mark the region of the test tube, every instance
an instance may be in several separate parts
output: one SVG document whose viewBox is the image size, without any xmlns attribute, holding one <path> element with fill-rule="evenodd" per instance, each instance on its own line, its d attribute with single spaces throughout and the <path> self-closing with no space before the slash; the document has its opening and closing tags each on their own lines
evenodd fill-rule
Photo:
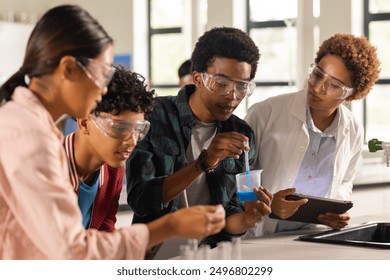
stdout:
<svg viewBox="0 0 390 280">
<path fill-rule="evenodd" d="M 242 258 L 241 238 L 237 237 L 232 239 L 232 259 L 239 260 L 243 259 Z"/>
<path fill-rule="evenodd" d="M 188 241 L 188 245 L 189 245 L 193 253 L 197 253 L 196 252 L 198 249 L 198 245 L 199 243 L 197 239 L 189 239 Z"/>
<path fill-rule="evenodd" d="M 192 250 L 191 249 L 190 245 L 182 245 L 179 247 L 181 259 L 186 260 L 190 260 L 194 259 L 194 254 Z"/>
<path fill-rule="evenodd" d="M 217 247 L 218 255 L 218 259 L 221 260 L 227 260 L 231 259 L 231 246 L 230 242 L 220 242 Z"/>
<path fill-rule="evenodd" d="M 210 250 L 211 250 L 209 245 L 208 244 L 204 244 L 200 246 L 199 245 L 198 249 L 195 254 L 195 259 L 200 260 L 206 260 L 210 259 Z"/>
</svg>

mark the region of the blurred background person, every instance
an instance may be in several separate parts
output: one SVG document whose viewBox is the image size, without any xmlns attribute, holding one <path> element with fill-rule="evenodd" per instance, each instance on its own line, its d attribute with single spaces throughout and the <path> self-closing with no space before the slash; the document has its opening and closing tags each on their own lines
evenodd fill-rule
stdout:
<svg viewBox="0 0 390 280">
<path fill-rule="evenodd" d="M 179 87 L 181 88 L 186 85 L 189 84 L 194 84 L 191 72 L 192 64 L 190 59 L 188 59 L 181 64 L 178 70 L 179 83 Z"/>
</svg>

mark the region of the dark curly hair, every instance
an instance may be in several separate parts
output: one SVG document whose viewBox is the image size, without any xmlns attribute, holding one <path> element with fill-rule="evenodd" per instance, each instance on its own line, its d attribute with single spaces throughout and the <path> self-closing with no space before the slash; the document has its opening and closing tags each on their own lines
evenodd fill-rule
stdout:
<svg viewBox="0 0 390 280">
<path fill-rule="evenodd" d="M 149 115 L 153 110 L 155 97 L 155 90 L 148 91 L 145 82 L 145 78 L 140 74 L 127 70 L 122 66 L 115 66 L 116 70 L 108 86 L 107 94 L 103 96 L 102 101 L 99 103 L 94 111 L 95 115 L 97 115 L 101 112 L 106 112 L 114 115 L 118 115 L 125 111 L 138 112 L 136 113 L 142 112 Z"/>
<path fill-rule="evenodd" d="M 214 28 L 206 32 L 199 38 L 191 57 L 192 67 L 192 71 L 202 72 L 206 72 L 207 68 L 212 65 L 216 57 L 224 58 L 235 59 L 241 62 L 248 62 L 251 66 L 251 74 L 250 78 L 254 79 L 257 69 L 257 65 L 260 58 L 259 49 L 247 33 L 244 32 L 239 29 L 228 27 L 221 27 L 217 28 Z"/>
<path fill-rule="evenodd" d="M 380 70 L 380 62 L 377 56 L 376 48 L 370 44 L 366 37 L 359 37 L 349 34 L 335 34 L 335 35 L 324 41 L 318 51 L 315 59 L 315 63 L 319 63 L 322 58 L 327 55 L 335 55 L 341 57 L 343 60 L 347 69 L 352 72 L 352 85 L 354 89 L 354 93 L 345 100 L 350 101 L 365 98 L 375 83 L 379 76 Z"/>
</svg>

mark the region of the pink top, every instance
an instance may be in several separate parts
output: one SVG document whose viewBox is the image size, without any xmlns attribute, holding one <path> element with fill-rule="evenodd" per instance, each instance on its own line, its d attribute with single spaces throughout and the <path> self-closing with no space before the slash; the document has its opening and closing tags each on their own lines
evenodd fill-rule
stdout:
<svg viewBox="0 0 390 280">
<path fill-rule="evenodd" d="M 82 218 L 77 202 L 77 197 L 70 183 L 66 157 L 63 148 L 63 138 L 61 133 L 55 125 L 51 116 L 36 96 L 28 88 L 18 87 L 13 95 L 12 100 L 0 107 L 0 259 L 143 259 L 149 238 L 149 232 L 146 225 L 141 224 L 117 230 L 111 233 L 101 232 L 94 229 L 85 230 L 82 225 Z"/>
</svg>

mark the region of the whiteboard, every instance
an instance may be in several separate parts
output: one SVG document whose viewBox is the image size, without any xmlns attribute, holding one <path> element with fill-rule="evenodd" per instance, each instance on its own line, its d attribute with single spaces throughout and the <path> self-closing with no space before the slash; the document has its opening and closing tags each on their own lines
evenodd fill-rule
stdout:
<svg viewBox="0 0 390 280">
<path fill-rule="evenodd" d="M 19 69 L 22 65 L 27 44 L 28 39 L 35 25 L 28 24 L 5 22 L 0 22 L 0 85 L 2 84 Z"/>
</svg>

